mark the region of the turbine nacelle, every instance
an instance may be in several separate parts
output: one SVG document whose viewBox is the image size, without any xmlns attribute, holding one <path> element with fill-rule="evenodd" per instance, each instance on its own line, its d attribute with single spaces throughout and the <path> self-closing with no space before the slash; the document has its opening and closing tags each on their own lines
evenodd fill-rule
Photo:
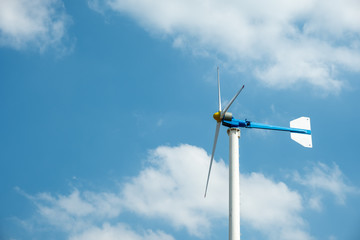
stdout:
<svg viewBox="0 0 360 240">
<path fill-rule="evenodd" d="M 222 112 L 220 111 L 219 111 L 215 113 L 214 112 L 213 117 L 218 123 L 223 121 L 223 120 L 227 121 L 231 121 L 233 117 L 231 112 L 225 112 L 222 116 Z"/>
</svg>

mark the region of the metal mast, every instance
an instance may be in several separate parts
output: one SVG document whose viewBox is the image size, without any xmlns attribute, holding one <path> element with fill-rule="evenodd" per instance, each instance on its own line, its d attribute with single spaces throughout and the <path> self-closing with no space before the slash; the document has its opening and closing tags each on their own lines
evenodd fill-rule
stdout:
<svg viewBox="0 0 360 240">
<path fill-rule="evenodd" d="M 228 128 L 227 132 L 229 136 L 229 240 L 240 240 L 240 181 L 239 160 L 239 146 L 240 130 L 237 128 Z"/>
</svg>

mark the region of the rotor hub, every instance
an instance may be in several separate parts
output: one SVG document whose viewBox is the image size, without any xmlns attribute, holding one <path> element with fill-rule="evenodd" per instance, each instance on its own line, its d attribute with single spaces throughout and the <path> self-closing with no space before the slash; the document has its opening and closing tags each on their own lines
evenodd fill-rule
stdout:
<svg viewBox="0 0 360 240">
<path fill-rule="evenodd" d="M 221 122 L 221 118 L 220 120 L 221 115 L 221 111 L 219 111 L 213 114 L 213 118 L 218 122 Z"/>
</svg>

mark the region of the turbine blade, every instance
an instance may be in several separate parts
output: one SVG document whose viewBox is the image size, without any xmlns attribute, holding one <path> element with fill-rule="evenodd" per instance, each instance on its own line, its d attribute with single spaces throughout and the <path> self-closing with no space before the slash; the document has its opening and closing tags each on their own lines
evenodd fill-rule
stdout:
<svg viewBox="0 0 360 240">
<path fill-rule="evenodd" d="M 210 163 L 208 175 L 206 185 L 204 197 L 205 199 L 206 197 L 208 186 L 211 170 L 214 157 L 214 155 L 216 147 L 219 131 L 221 124 L 221 122 L 218 122 L 216 126 L 215 136 L 213 146 L 211 158 Z"/>
<path fill-rule="evenodd" d="M 225 110 L 221 111 L 221 115 L 220 119 L 222 119 L 222 118 L 225 114 L 231 105 L 243 89 L 244 88 L 244 84 L 241 88 L 235 95 L 224 109 Z"/>
<path fill-rule="evenodd" d="M 221 111 L 221 98 L 220 87 L 219 72 L 219 67 L 217 67 L 217 75 L 218 89 L 218 97 L 219 111 Z"/>
</svg>

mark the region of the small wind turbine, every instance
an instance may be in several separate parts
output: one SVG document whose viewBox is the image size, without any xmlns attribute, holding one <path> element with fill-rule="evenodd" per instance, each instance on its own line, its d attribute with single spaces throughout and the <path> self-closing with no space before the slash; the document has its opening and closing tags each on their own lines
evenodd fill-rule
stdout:
<svg viewBox="0 0 360 240">
<path fill-rule="evenodd" d="M 310 118 L 306 117 L 301 117 L 297 119 L 290 121 L 290 128 L 257 123 L 246 120 L 240 120 L 233 118 L 232 113 L 228 112 L 228 109 L 243 89 L 244 84 L 230 101 L 225 108 L 221 109 L 221 96 L 220 91 L 219 68 L 217 68 L 218 96 L 219 110 L 212 117 L 217 121 L 215 135 L 207 180 L 204 197 L 206 197 L 209 181 L 215 151 L 219 132 L 221 124 L 229 128 L 227 132 L 229 136 L 229 240 L 240 240 L 240 184 L 239 161 L 239 144 L 240 132 L 239 128 L 252 128 L 290 132 L 291 139 L 292 139 L 303 146 L 308 148 L 312 148 L 312 142 L 310 122 Z"/>
</svg>

